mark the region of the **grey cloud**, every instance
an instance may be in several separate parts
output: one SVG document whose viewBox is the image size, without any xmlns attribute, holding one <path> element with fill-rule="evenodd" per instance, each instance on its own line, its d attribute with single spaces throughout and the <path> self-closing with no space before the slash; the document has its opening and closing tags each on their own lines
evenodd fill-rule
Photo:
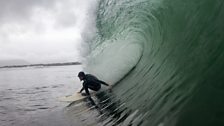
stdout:
<svg viewBox="0 0 224 126">
<path fill-rule="evenodd" d="M 95 15 L 94 13 L 96 5 L 96 0 L 0 0 L 0 59 L 22 59 L 27 60 L 33 62 L 37 62 L 46 60 L 59 59 L 65 60 L 66 59 L 73 59 L 78 57 L 78 51 L 80 44 L 84 39 L 89 38 L 90 34 L 95 31 L 93 27 L 95 27 Z M 59 54 L 59 51 L 64 52 Z M 45 55 L 48 57 L 43 57 Z"/>
<path fill-rule="evenodd" d="M 19 22 L 28 20 L 32 12 L 32 9 L 36 7 L 40 7 L 49 8 L 54 7 L 57 2 L 57 0 L 0 0 L 0 21 L 1 23 L 10 22 L 15 22 L 13 21 Z"/>
<path fill-rule="evenodd" d="M 63 5 L 58 8 L 56 6 L 57 11 L 56 12 L 56 18 L 55 16 L 56 20 L 56 27 L 70 27 L 77 24 L 80 20 L 81 19 L 85 16 L 82 15 L 85 15 L 85 12 L 88 6 L 87 6 L 91 0 L 69 0 L 66 2 L 59 2 L 57 3 Z"/>
<path fill-rule="evenodd" d="M 0 27 L 6 23 L 16 23 L 21 25 L 25 25 L 30 24 L 31 19 L 33 15 L 34 10 L 37 8 L 48 11 L 54 14 L 55 22 L 55 27 L 70 27 L 76 24 L 77 21 L 76 21 L 78 17 L 79 19 L 80 8 L 89 2 L 88 1 L 88 0 L 83 2 L 71 0 L 61 1 L 63 0 L 0 0 Z"/>
<path fill-rule="evenodd" d="M 61 13 L 57 15 L 56 20 L 55 26 L 56 28 L 59 27 L 70 27 L 76 24 L 77 17 L 74 13 L 70 12 L 64 12 L 66 13 Z"/>
</svg>

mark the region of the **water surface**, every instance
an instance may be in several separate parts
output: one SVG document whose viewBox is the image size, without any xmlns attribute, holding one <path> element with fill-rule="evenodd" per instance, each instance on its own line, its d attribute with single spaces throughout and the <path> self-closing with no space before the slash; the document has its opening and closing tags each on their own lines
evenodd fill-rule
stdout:
<svg viewBox="0 0 224 126">
<path fill-rule="evenodd" d="M 77 77 L 77 73 L 81 70 L 81 66 L 77 65 L 78 66 L 69 66 L 47 67 L 40 67 L 18 68 L 4 69 L 0 69 L 0 122 L 1 126 L 68 126 L 72 125 L 70 119 L 68 119 L 66 114 L 64 110 L 68 103 L 63 103 L 58 101 L 58 97 L 71 94 L 75 92 L 80 89 L 81 84 Z"/>
</svg>

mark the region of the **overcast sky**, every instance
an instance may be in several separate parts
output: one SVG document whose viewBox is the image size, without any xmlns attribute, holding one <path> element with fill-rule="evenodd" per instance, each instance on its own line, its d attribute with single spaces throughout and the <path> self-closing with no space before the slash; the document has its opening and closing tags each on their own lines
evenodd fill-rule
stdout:
<svg viewBox="0 0 224 126">
<path fill-rule="evenodd" d="M 89 20 L 90 13 L 93 13 L 91 9 L 96 5 L 96 0 L 0 0 L 0 60 L 21 59 L 25 60 L 29 62 L 34 63 L 62 61 L 75 61 L 80 60 L 79 51 L 82 40 L 81 34 L 86 26 L 86 21 Z"/>
</svg>

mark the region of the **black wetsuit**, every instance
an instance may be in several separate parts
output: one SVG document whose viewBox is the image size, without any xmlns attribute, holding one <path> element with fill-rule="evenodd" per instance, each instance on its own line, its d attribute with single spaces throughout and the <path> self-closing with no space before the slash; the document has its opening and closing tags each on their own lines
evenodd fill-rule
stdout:
<svg viewBox="0 0 224 126">
<path fill-rule="evenodd" d="M 110 86 L 108 84 L 103 81 L 100 80 L 94 76 L 90 74 L 86 74 L 83 80 L 84 82 L 83 81 L 83 86 L 81 90 L 79 91 L 81 92 L 85 89 L 86 94 L 89 95 L 89 91 L 88 88 L 92 90 L 97 91 L 101 88 L 101 84 L 103 84 L 107 86 Z"/>
</svg>

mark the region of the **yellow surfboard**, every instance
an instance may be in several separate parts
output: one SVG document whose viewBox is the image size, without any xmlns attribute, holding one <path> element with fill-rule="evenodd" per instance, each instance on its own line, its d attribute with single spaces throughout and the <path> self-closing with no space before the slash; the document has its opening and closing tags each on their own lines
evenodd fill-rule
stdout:
<svg viewBox="0 0 224 126">
<path fill-rule="evenodd" d="M 80 93 L 75 93 L 72 95 L 70 95 L 57 98 L 60 100 L 58 101 L 67 102 L 81 101 L 89 97 L 85 96 L 84 96 Z M 90 92 L 91 96 L 96 93 L 91 93 Z"/>
<path fill-rule="evenodd" d="M 75 93 L 75 94 L 61 97 L 57 98 L 60 100 L 58 101 L 67 102 L 71 102 L 81 100 L 87 97 L 85 96 L 83 96 L 79 93 Z"/>
</svg>

